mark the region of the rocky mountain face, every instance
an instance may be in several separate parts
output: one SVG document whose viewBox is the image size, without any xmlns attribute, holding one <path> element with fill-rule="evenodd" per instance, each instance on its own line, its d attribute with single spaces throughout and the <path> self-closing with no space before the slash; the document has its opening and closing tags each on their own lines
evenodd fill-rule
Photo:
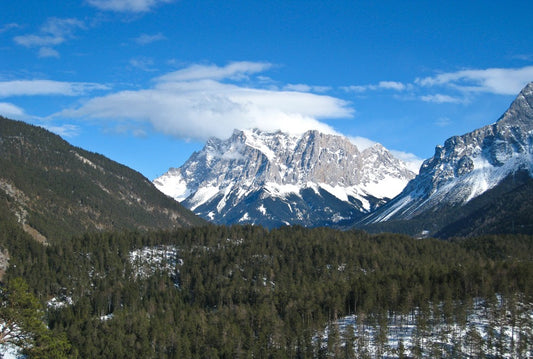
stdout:
<svg viewBox="0 0 533 359">
<path fill-rule="evenodd" d="M 430 226 L 429 219 L 437 210 L 442 218 L 442 209 L 447 208 L 451 214 L 453 209 L 465 208 L 475 199 L 489 192 L 504 181 L 518 185 L 527 185 L 533 174 L 533 81 L 524 88 L 501 118 L 496 122 L 461 136 L 454 136 L 445 141 L 444 146 L 437 146 L 433 157 L 424 162 L 417 177 L 409 183 L 399 196 L 374 212 L 362 221 L 363 224 L 419 219 L 427 217 L 429 220 L 421 220 L 420 226 Z M 507 183 L 506 187 L 510 191 L 514 190 Z M 427 231 L 433 233 L 438 227 Z M 500 195 L 501 191 L 491 191 Z M 509 181 L 509 177 L 516 178 Z"/>
<path fill-rule="evenodd" d="M 205 222 L 182 206 L 158 191 L 149 180 L 136 171 L 110 160 L 103 156 L 72 146 L 58 136 L 42 128 L 0 117 L 0 226 L 5 220 L 16 223 L 37 240 L 44 242 L 49 240 L 67 238 L 84 232 L 125 229 L 161 229 L 203 224 Z"/>
<path fill-rule="evenodd" d="M 406 164 L 392 156 L 390 152 L 378 144 L 361 151 L 345 137 L 309 131 L 298 137 L 281 132 L 267 133 L 256 130 L 236 130 L 228 140 L 210 139 L 202 150 L 193 154 L 182 167 L 172 169 L 154 181 L 155 186 L 205 219 L 221 224 L 250 223 L 273 227 L 288 224 L 298 224 L 307 226 L 338 225 L 349 223 L 380 206 L 399 193 L 415 174 L 407 169 Z"/>
</svg>

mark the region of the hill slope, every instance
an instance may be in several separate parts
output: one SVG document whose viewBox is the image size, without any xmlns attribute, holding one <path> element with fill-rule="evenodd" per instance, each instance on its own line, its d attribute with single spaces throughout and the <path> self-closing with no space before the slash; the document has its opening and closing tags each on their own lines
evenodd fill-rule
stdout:
<svg viewBox="0 0 533 359">
<path fill-rule="evenodd" d="M 204 223 L 192 213 L 157 190 L 150 181 L 134 170 L 99 155 L 72 146 L 58 136 L 38 127 L 0 117 L 0 199 L 3 207 L 7 207 L 22 227 L 35 238 L 42 240 L 66 237 L 80 232 L 116 229 L 144 229 L 171 228 Z"/>
</svg>

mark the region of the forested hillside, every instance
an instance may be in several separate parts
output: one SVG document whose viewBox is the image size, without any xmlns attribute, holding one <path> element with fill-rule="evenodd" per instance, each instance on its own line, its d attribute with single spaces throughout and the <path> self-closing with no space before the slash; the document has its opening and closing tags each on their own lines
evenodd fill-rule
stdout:
<svg viewBox="0 0 533 359">
<path fill-rule="evenodd" d="M 102 230 L 175 228 L 180 226 L 197 225 L 204 222 L 178 203 L 162 194 L 142 175 L 101 155 L 89 152 L 72 146 L 58 136 L 51 133 L 45 129 L 0 117 L 0 202 L 17 220 L 24 230 L 40 241 L 66 238 L 81 232 Z"/>
<path fill-rule="evenodd" d="M 228 227 L 209 226 L 173 231 L 92 233 L 42 247 L 14 226 L 11 232 L 2 232 L 2 243 L 13 255 L 5 280 L 23 278 L 41 301 L 47 304 L 47 323 L 55 334 L 65 333 L 72 346 L 72 355 L 82 358 L 217 358 L 255 357 L 264 358 L 310 358 L 328 355 L 327 347 L 321 348 L 315 336 L 331 321 L 352 313 L 374 320 L 379 313 L 411 314 L 433 303 L 442 303 L 449 321 L 457 320 L 457 314 L 466 311 L 474 299 L 513 298 L 514 309 L 519 310 L 521 303 L 531 310 L 533 283 L 533 237 L 523 235 L 482 237 L 450 241 L 418 240 L 406 236 L 389 234 L 369 235 L 364 233 L 294 227 L 268 231 L 258 227 Z M 526 350 L 531 350 L 531 344 L 526 344 Z"/>
</svg>

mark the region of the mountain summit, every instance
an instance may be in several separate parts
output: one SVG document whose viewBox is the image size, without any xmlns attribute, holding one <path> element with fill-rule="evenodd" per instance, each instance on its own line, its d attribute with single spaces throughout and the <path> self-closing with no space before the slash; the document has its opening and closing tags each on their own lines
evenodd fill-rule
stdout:
<svg viewBox="0 0 533 359">
<path fill-rule="evenodd" d="M 524 181 L 530 183 L 533 176 L 533 81 L 523 89 L 508 109 L 497 122 L 460 136 L 454 136 L 445 141 L 444 146 L 437 146 L 433 157 L 424 162 L 417 177 L 409 183 L 400 195 L 364 220 L 366 224 L 379 222 L 428 218 L 437 211 L 442 214 L 443 208 L 465 208 L 481 196 L 489 192 L 493 193 L 500 184 L 509 182 L 524 185 Z M 427 229 L 431 233 L 435 231 L 438 221 L 433 220 L 433 229 Z M 511 188 L 512 184 L 508 183 L 506 188 Z M 422 219 L 422 223 L 428 222 Z"/>
<path fill-rule="evenodd" d="M 256 130 L 236 130 L 228 140 L 210 138 L 202 150 L 193 154 L 181 168 L 172 168 L 162 176 L 154 180 L 154 184 L 163 192 L 179 201 L 202 217 L 221 224 L 250 223 L 273 227 L 288 224 L 298 224 L 308 226 L 337 225 L 350 222 L 375 209 L 399 193 L 415 174 L 407 169 L 406 164 L 392 156 L 390 152 L 378 144 L 361 151 L 346 137 L 321 133 L 317 131 L 309 131 L 298 137 L 281 132 L 268 133 Z"/>
</svg>

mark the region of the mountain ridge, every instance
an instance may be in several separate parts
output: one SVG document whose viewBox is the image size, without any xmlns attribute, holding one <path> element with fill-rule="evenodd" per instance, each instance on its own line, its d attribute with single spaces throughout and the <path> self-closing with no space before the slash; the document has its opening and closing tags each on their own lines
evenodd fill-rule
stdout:
<svg viewBox="0 0 533 359">
<path fill-rule="evenodd" d="M 397 197 L 358 223 L 359 227 L 392 221 L 408 221 L 430 217 L 420 222 L 430 226 L 429 220 L 432 213 L 436 213 L 444 206 L 457 209 L 464 208 L 473 200 L 486 194 L 507 179 L 521 172 L 533 178 L 533 82 L 530 82 L 519 94 L 507 110 L 496 122 L 459 136 L 453 136 L 446 140 L 443 146 L 436 147 L 434 156 L 424 161 L 418 174 Z M 439 229 L 427 231 L 431 233 L 439 233 Z"/>
<path fill-rule="evenodd" d="M 41 241 L 58 238 L 64 238 L 86 231 L 97 231 L 117 229 L 143 229 L 172 228 L 204 223 L 182 206 L 159 192 L 152 183 L 138 172 L 98 154 L 86 151 L 71 145 L 60 137 L 43 128 L 12 120 L 0 116 L 0 199 L 22 228 Z"/>
<path fill-rule="evenodd" d="M 326 134 L 310 130 L 299 136 L 291 135 L 281 132 L 265 132 L 255 130 L 235 130 L 232 136 L 226 140 L 211 138 L 202 150 L 193 154 L 180 168 L 172 168 L 162 176 L 154 180 L 154 184 L 163 192 L 179 201 L 202 217 L 221 224 L 240 223 L 262 224 L 268 227 L 291 224 L 298 224 L 310 226 L 337 225 L 343 221 L 348 221 L 370 211 L 396 195 L 414 175 L 403 162 L 397 159 L 379 143 L 361 151 L 344 136 Z"/>
</svg>

